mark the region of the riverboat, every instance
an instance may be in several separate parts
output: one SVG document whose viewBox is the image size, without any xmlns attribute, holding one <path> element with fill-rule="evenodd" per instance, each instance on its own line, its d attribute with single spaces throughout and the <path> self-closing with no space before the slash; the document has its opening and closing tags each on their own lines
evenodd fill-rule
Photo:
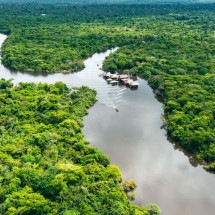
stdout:
<svg viewBox="0 0 215 215">
<path fill-rule="evenodd" d="M 106 79 L 111 77 L 109 76 L 113 75 L 109 72 L 105 73 L 104 72 L 103 77 Z"/>
<path fill-rule="evenodd" d="M 128 75 L 124 74 L 120 75 L 119 75 L 118 79 L 119 77 L 119 80 L 128 79 L 129 78 Z"/>
<path fill-rule="evenodd" d="M 109 78 L 105 80 L 108 82 L 106 83 L 109 83 L 114 80 L 110 78 Z"/>
<path fill-rule="evenodd" d="M 111 79 L 118 80 L 118 77 L 120 77 L 116 74 L 111 74 L 110 77 Z"/>
<path fill-rule="evenodd" d="M 129 86 L 129 87 L 135 89 L 133 88 L 138 88 L 139 84 L 137 81 L 134 81 L 130 83 Z"/>
<path fill-rule="evenodd" d="M 116 80 L 112 80 L 111 82 L 110 80 L 110 84 L 114 85 L 119 83 L 120 82 Z"/>
<path fill-rule="evenodd" d="M 110 84 L 115 85 L 120 83 L 125 85 L 133 89 L 134 89 L 138 88 L 139 84 L 137 81 L 135 81 L 132 79 L 126 74 L 122 74 L 120 75 L 116 74 L 112 74 L 109 72 L 103 74 L 104 79 L 106 79 L 107 83 Z"/>
</svg>

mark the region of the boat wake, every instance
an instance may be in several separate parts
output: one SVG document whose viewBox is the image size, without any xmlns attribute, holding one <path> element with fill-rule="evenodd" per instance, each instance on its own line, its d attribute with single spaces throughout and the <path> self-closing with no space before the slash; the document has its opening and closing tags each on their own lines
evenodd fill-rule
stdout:
<svg viewBox="0 0 215 215">
<path fill-rule="evenodd" d="M 119 112 L 119 108 L 122 100 L 122 97 L 126 89 L 126 87 L 122 86 L 117 86 L 119 85 L 114 86 L 104 85 L 104 86 L 96 91 L 98 92 L 97 95 L 98 101 L 106 106 L 111 108 L 115 110 L 117 112 Z"/>
</svg>

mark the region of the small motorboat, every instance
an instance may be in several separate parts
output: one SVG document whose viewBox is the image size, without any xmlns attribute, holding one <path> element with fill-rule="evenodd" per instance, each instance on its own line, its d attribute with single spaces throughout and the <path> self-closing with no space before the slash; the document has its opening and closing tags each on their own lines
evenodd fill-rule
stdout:
<svg viewBox="0 0 215 215">
<path fill-rule="evenodd" d="M 119 109 L 115 106 L 113 106 L 114 110 L 117 112 L 119 112 Z"/>
</svg>

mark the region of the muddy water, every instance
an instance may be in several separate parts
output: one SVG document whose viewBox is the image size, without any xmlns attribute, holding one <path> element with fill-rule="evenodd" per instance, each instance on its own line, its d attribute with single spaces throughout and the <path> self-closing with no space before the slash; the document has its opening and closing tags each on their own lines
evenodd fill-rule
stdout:
<svg viewBox="0 0 215 215">
<path fill-rule="evenodd" d="M 101 77 L 102 72 L 100 68 L 105 57 L 111 52 L 107 52 L 94 55 L 85 61 L 86 68 L 80 72 L 73 74 L 53 74 L 48 76 L 36 75 L 31 75 L 19 72 L 12 72 L 7 69 L 1 64 L 0 67 L 0 78 L 8 79 L 13 78 L 13 83 L 16 84 L 20 82 L 41 82 L 54 83 L 57 81 L 62 81 L 70 87 L 75 86 L 87 85 L 97 90 L 98 94 L 98 102 L 89 110 L 89 114 L 84 119 L 84 125 L 83 132 L 92 145 L 96 146 L 109 156 L 112 163 L 119 165 L 123 175 L 123 179 L 130 180 L 135 180 L 137 186 L 135 203 L 142 205 L 151 202 L 155 202 L 161 207 L 163 215 L 210 215 L 214 214 L 215 208 L 215 196 L 213 192 L 215 189 L 215 175 L 205 172 L 200 165 L 192 165 L 190 161 L 193 158 L 186 155 L 167 140 L 165 129 L 161 129 L 162 123 L 160 116 L 163 114 L 162 104 L 156 100 L 151 89 L 144 80 L 139 79 L 140 86 L 138 90 L 130 90 L 124 87 L 112 86 L 107 85 Z M 0 34 L 0 42 L 3 42 L 6 37 Z M 119 112 L 117 112 L 112 108 L 117 105 Z"/>
</svg>

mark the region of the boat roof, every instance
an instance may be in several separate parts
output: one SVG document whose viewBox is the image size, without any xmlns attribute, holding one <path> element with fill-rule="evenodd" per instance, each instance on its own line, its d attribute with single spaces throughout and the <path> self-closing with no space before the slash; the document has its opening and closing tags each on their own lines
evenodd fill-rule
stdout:
<svg viewBox="0 0 215 215">
<path fill-rule="evenodd" d="M 133 86 L 138 86 L 140 84 L 136 81 L 134 81 L 129 84 Z"/>
<path fill-rule="evenodd" d="M 119 75 L 120 80 L 121 79 L 128 78 L 128 75 L 126 74 L 121 74 L 123 75 Z"/>
<path fill-rule="evenodd" d="M 116 74 L 111 74 L 110 77 L 113 78 L 118 78 L 118 75 Z"/>
<path fill-rule="evenodd" d="M 105 74 L 103 75 L 108 77 L 112 75 L 110 72 L 106 72 L 108 73 L 103 73 Z"/>
</svg>

